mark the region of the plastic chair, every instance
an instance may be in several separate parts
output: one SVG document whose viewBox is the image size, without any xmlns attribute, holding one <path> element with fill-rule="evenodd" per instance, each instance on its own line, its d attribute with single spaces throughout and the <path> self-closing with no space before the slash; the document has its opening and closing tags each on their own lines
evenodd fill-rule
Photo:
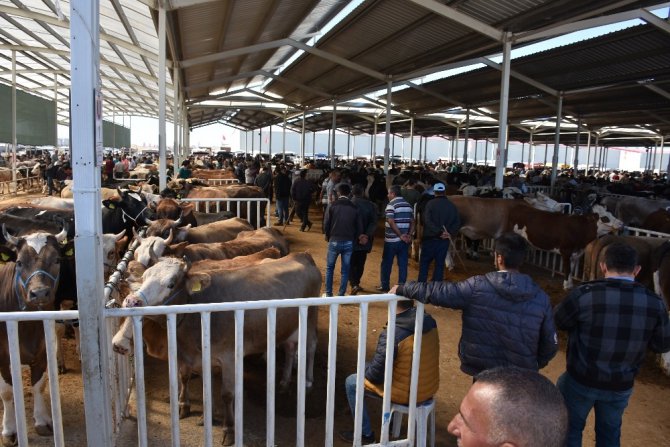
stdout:
<svg viewBox="0 0 670 447">
<path fill-rule="evenodd" d="M 416 435 L 416 440 L 415 445 L 419 447 L 425 447 L 427 440 L 427 432 L 429 419 L 430 417 L 430 446 L 434 447 L 435 443 L 435 403 L 433 398 L 417 404 L 415 413 Z M 392 436 L 397 439 L 399 437 L 403 418 L 402 414 L 409 414 L 409 406 L 393 403 L 391 405 L 392 429 Z"/>
</svg>

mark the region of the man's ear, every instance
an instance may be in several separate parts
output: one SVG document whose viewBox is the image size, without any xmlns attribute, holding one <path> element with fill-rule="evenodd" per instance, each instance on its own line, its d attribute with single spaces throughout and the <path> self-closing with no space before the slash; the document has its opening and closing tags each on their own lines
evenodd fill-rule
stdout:
<svg viewBox="0 0 670 447">
<path fill-rule="evenodd" d="M 633 277 L 637 277 L 642 267 L 640 266 L 642 265 L 636 265 L 634 269 L 633 270 Z"/>
<path fill-rule="evenodd" d="M 603 275 L 603 276 L 607 276 L 608 269 L 607 268 L 605 262 L 599 262 L 598 264 L 601 271 Z"/>
</svg>

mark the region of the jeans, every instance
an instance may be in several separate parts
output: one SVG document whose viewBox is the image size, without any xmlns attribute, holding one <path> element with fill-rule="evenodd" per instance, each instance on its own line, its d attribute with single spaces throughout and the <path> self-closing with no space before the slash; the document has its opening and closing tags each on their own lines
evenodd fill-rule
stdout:
<svg viewBox="0 0 670 447">
<path fill-rule="evenodd" d="M 586 420 L 591 408 L 595 408 L 596 447 L 616 447 L 620 446 L 621 427 L 623 414 L 632 393 L 632 388 L 622 391 L 603 390 L 582 385 L 565 372 L 558 378 L 557 385 L 564 398 L 568 410 L 569 420 L 569 429 L 566 447 L 582 447 L 582 432 L 585 426 Z"/>
<path fill-rule="evenodd" d="M 279 223 L 282 224 L 288 221 L 289 210 L 288 206 L 289 202 L 289 198 L 288 197 L 284 198 L 276 198 L 276 208 L 278 215 Z"/>
<path fill-rule="evenodd" d="M 348 278 L 350 266 L 350 262 L 353 249 L 353 241 L 329 241 L 328 246 L 326 272 L 326 296 L 332 296 L 333 292 L 333 277 L 336 261 L 338 256 L 341 255 L 341 281 L 338 296 L 343 296 L 346 292 Z"/>
<path fill-rule="evenodd" d="M 449 247 L 449 240 L 437 238 L 424 240 L 421 245 L 421 251 L 419 263 L 419 269 L 418 282 L 426 282 L 428 277 L 428 271 L 431 263 L 434 259 L 435 264 L 432 281 L 443 281 L 444 277 L 445 262 Z"/>
<path fill-rule="evenodd" d="M 408 258 L 408 253 L 409 245 L 402 241 L 397 242 L 385 242 L 383 250 L 380 277 L 381 283 L 381 287 L 385 289 L 389 289 L 390 278 L 392 269 L 393 259 L 397 256 L 398 274 L 398 284 L 404 284 L 407 278 Z"/>
<path fill-rule="evenodd" d="M 360 285 L 360 281 L 364 271 L 364 268 L 367 256 L 367 250 L 354 250 L 351 257 L 349 276 L 349 281 L 352 287 Z"/>
<path fill-rule="evenodd" d="M 347 398 L 351 412 L 352 416 L 356 417 L 355 416 L 356 394 L 356 388 L 357 374 L 351 374 L 345 381 L 345 389 Z M 363 400 L 363 404 L 362 429 L 362 436 L 371 436 L 373 435 L 371 427 L 369 415 L 367 410 L 367 406 L 365 400 Z"/>
</svg>

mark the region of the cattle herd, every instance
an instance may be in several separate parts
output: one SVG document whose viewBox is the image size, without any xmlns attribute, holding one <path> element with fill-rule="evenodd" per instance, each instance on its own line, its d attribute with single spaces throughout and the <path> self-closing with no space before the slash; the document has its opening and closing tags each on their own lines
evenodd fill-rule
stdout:
<svg viewBox="0 0 670 447">
<path fill-rule="evenodd" d="M 246 185 L 206 186 L 194 181 L 173 182 L 159 196 L 149 187 L 108 190 L 101 204 L 105 276 L 111 275 L 132 238 L 137 241 L 134 257 L 112 296 L 123 307 L 244 301 L 257 297 L 260 289 L 265 300 L 319 296 L 323 277 L 309 253 L 291 253 L 283 232 L 265 226 L 265 221 L 250 223 L 252 215 L 265 216 L 265 204 L 258 202 L 241 210 L 237 201 L 224 211 L 207 213 L 197 212 L 193 203 L 180 201 L 186 198 L 219 199 L 264 197 L 261 188 Z M 512 231 L 524 235 L 535 248 L 558 251 L 563 259 L 564 287 L 571 287 L 578 259 L 583 259 L 583 278 L 595 279 L 600 271 L 595 267 L 608 243 L 623 238 L 639 251 L 642 268 L 639 280 L 668 299 L 670 295 L 670 247 L 668 239 L 621 235 L 624 226 L 651 227 L 656 231 L 670 233 L 669 201 L 635 198 L 605 197 L 581 214 L 563 214 L 563 207 L 546 203 L 548 198 L 540 196 L 527 201 L 450 195 L 462 218 L 461 234 L 470 242 L 471 255 L 476 255 L 476 242 Z M 74 243 L 75 227 L 73 199 L 48 197 L 1 209 L 2 241 L 0 247 L 1 303 L 3 312 L 60 309 L 77 303 Z M 234 321 L 230 311 L 212 314 L 211 331 L 219 335 L 211 340 L 212 365 L 220 372 L 225 446 L 234 442 Z M 51 419 L 41 395 L 46 369 L 45 341 L 40 321 L 19 324 L 21 360 L 30 367 L 34 399 L 34 418 L 37 434 L 51 435 Z M 178 325 L 179 407 L 182 418 L 189 414 L 188 382 L 193 373 L 202 372 L 199 314 L 182 314 Z M 0 325 L 0 393 L 4 402 L 3 444 L 13 445 L 16 438 L 6 325 Z M 285 348 L 287 362 L 279 386 L 289 385 L 297 342 L 298 310 L 294 308 L 278 309 L 276 341 Z M 168 359 L 165 317 L 145 317 L 142 334 L 148 355 L 161 359 Z M 266 330 L 266 312 L 258 310 L 245 313 L 245 354 L 264 353 L 266 338 L 255 333 Z M 316 309 L 309 308 L 307 387 L 312 386 L 314 353 L 316 349 Z M 113 350 L 123 355 L 131 351 L 132 324 L 126 320 L 113 338 Z M 228 173 L 200 173 L 199 178 L 220 178 Z M 59 371 L 67 369 L 60 357 Z"/>
</svg>

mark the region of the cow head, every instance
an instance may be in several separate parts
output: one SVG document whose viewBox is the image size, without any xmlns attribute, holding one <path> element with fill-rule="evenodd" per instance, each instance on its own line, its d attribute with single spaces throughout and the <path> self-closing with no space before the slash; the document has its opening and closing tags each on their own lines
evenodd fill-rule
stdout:
<svg viewBox="0 0 670 447">
<path fill-rule="evenodd" d="M 139 245 L 135 250 L 134 255 L 134 259 L 146 267 L 148 267 L 152 260 L 152 256 L 156 256 L 158 257 L 162 256 L 167 246 L 171 244 L 173 240 L 173 231 L 170 231 L 168 237 L 164 238 L 160 236 L 155 236 L 141 237 L 134 228 L 133 231 L 135 238 L 139 241 Z"/>
<path fill-rule="evenodd" d="M 128 226 L 140 227 L 146 225 L 145 213 L 149 211 L 146 200 L 142 193 L 138 193 L 118 188 L 119 197 L 115 199 L 111 199 L 103 200 L 102 204 L 107 208 L 122 213 L 123 220 L 126 224 Z"/>
<path fill-rule="evenodd" d="M 152 266 L 146 269 L 142 276 L 142 285 L 138 290 L 129 294 L 125 299 L 123 303 L 123 307 L 153 306 L 170 303 L 172 298 L 184 291 L 184 281 L 186 274 L 192 265 L 186 258 L 182 259 L 174 258 L 161 258 Z"/>
<path fill-rule="evenodd" d="M 146 220 L 149 225 L 146 231 L 146 236 L 158 236 L 166 239 L 171 233 L 174 234 L 175 242 L 185 241 L 188 234 L 188 230 L 191 228 L 191 224 L 182 227 L 183 223 L 182 215 L 177 220 L 165 219 L 159 219 L 154 221 Z"/>
<path fill-rule="evenodd" d="M 603 206 L 601 205 L 593 205 L 592 209 L 594 213 L 598 215 L 597 228 L 597 232 L 598 236 L 602 236 L 606 234 L 614 233 L 618 233 L 623 227 L 623 222 L 618 219 Z"/>
<path fill-rule="evenodd" d="M 122 253 L 127 244 L 128 239 L 125 235 L 126 231 L 125 229 L 117 234 L 103 234 L 103 260 L 105 272 L 105 276 L 109 276 L 115 269 L 121 257 L 121 253 Z"/>
<path fill-rule="evenodd" d="M 49 233 L 39 232 L 20 237 L 10 235 L 3 224 L 3 234 L 10 247 L 14 249 L 15 257 L 15 269 L 13 289 L 20 308 L 24 310 L 28 307 L 44 308 L 53 305 L 60 274 L 60 262 L 63 254 L 72 255 L 72 244 L 65 245 L 61 244 L 66 241 L 67 233 L 65 228 L 55 236 Z M 3 258 L 8 256 L 6 252 Z"/>
</svg>

